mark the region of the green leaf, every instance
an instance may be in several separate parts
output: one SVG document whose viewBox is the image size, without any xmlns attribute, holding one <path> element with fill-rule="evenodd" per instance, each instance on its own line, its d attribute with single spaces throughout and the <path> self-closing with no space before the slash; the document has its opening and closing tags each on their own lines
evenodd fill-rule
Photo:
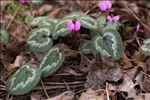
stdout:
<svg viewBox="0 0 150 100">
<path fill-rule="evenodd" d="M 38 28 L 34 29 L 30 32 L 29 33 L 27 39 L 27 43 L 30 48 L 31 51 L 39 52 L 43 52 L 48 50 L 53 44 L 53 40 L 49 37 L 51 34 L 50 30 L 48 29 L 50 28 L 45 28 L 47 27 L 43 28 Z"/>
<path fill-rule="evenodd" d="M 60 36 L 63 36 L 61 37 L 68 35 L 70 32 L 67 27 L 67 24 L 68 20 L 66 19 L 64 20 L 62 20 L 58 22 L 55 28 L 55 30 L 53 34 L 52 33 L 52 38 L 55 39 L 56 39 Z"/>
<path fill-rule="evenodd" d="M 98 29 L 98 24 L 95 19 L 87 15 L 82 15 L 84 16 L 80 16 L 76 19 L 79 20 L 81 22 L 81 26 L 88 29 Z"/>
<path fill-rule="evenodd" d="M 119 28 L 119 22 L 115 23 L 109 22 L 108 21 L 104 29 L 105 30 L 111 29 L 118 30 Z"/>
<path fill-rule="evenodd" d="M 10 36 L 9 38 L 9 33 L 4 29 L 0 29 L 0 43 L 5 44 L 7 44 L 9 40 Z"/>
<path fill-rule="evenodd" d="M 44 0 L 32 0 L 32 3 L 37 5 L 45 3 L 44 2 Z"/>
<path fill-rule="evenodd" d="M 58 21 L 58 20 L 53 18 L 49 18 L 46 16 L 40 16 L 42 17 L 38 17 L 34 18 L 30 24 L 30 26 L 37 26 L 42 27 L 46 26 L 50 27 L 54 27 L 55 25 Z"/>
<path fill-rule="evenodd" d="M 150 38 L 146 39 L 142 42 L 144 43 L 140 48 L 140 52 L 148 56 L 150 56 Z"/>
<path fill-rule="evenodd" d="M 34 18 L 33 16 L 29 15 L 25 17 L 25 22 L 26 24 L 30 24 L 30 21 L 31 23 Z"/>
<path fill-rule="evenodd" d="M 102 54 L 100 55 L 106 58 L 112 57 L 114 60 L 119 60 L 122 54 L 122 48 L 123 50 L 122 41 L 120 35 L 116 30 L 110 29 L 109 30 L 105 30 L 103 34 L 103 36 L 98 35 L 93 38 L 92 41 L 91 49 L 92 53 L 96 56 L 97 52 L 98 53 Z"/>
<path fill-rule="evenodd" d="M 85 14 L 81 12 L 73 12 L 64 17 L 64 19 L 68 19 L 73 20 L 78 18 L 79 17 L 83 16 Z"/>
<path fill-rule="evenodd" d="M 63 53 L 59 52 L 59 48 L 55 46 L 56 47 L 51 48 L 48 53 L 44 56 L 39 65 L 40 70 L 41 68 L 42 73 L 42 77 L 46 77 L 52 74 L 57 71 L 62 64 L 64 60 L 65 57 Z"/>
<path fill-rule="evenodd" d="M 13 95 L 21 95 L 25 94 L 29 92 L 36 86 L 39 81 L 41 76 L 41 72 L 39 68 L 31 68 L 31 66 L 27 64 L 24 65 L 17 70 L 14 74 L 9 77 L 6 83 L 7 90 Z"/>
<path fill-rule="evenodd" d="M 86 41 L 82 43 L 81 42 L 79 49 L 79 51 L 85 54 L 91 54 L 91 41 Z"/>
<path fill-rule="evenodd" d="M 96 20 L 98 24 L 100 29 L 103 30 L 106 24 L 106 17 L 104 16 L 100 16 L 96 18 Z"/>
</svg>

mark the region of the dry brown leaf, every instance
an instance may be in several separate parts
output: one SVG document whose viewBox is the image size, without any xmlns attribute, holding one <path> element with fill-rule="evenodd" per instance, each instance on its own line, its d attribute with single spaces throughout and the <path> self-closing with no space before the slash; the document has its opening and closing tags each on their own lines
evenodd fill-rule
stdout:
<svg viewBox="0 0 150 100">
<path fill-rule="evenodd" d="M 21 66 L 21 65 L 23 61 L 23 56 L 22 55 L 18 55 L 15 60 L 13 65 L 13 69 L 14 68 Z"/>
<path fill-rule="evenodd" d="M 135 85 L 134 84 L 132 80 L 128 75 L 124 75 L 124 78 L 122 84 L 119 85 L 119 90 L 122 91 L 128 92 L 130 89 L 134 88 Z"/>
<path fill-rule="evenodd" d="M 31 100 L 44 100 L 44 99 L 41 95 L 41 94 L 36 93 L 32 93 L 31 96 Z"/>
<path fill-rule="evenodd" d="M 23 62 L 23 60 L 24 60 L 22 55 L 18 55 L 15 60 L 13 64 L 11 64 L 6 68 L 10 71 L 15 68 L 20 67 Z"/>
<path fill-rule="evenodd" d="M 91 89 L 86 90 L 88 91 L 82 93 L 79 99 L 80 100 L 104 100 L 104 97 L 102 96 L 98 96 L 98 94 L 96 93 L 97 92 Z"/>
<path fill-rule="evenodd" d="M 113 82 L 117 83 L 118 81 L 122 79 L 123 75 L 123 73 L 121 69 L 119 68 L 121 67 L 114 67 L 112 68 L 111 68 L 107 71 L 106 76 L 106 80 L 109 82 Z"/>
<path fill-rule="evenodd" d="M 60 94 L 60 95 L 47 99 L 45 100 L 73 100 L 74 96 L 74 93 L 71 91 L 67 91 L 65 92 Z"/>
</svg>

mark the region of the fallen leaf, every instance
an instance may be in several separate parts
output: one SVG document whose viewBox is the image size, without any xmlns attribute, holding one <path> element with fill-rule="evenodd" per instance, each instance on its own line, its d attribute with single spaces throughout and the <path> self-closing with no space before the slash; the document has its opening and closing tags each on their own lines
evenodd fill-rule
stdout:
<svg viewBox="0 0 150 100">
<path fill-rule="evenodd" d="M 97 92 L 91 89 L 86 90 L 88 91 L 82 93 L 79 99 L 80 100 L 104 100 L 104 97 L 102 96 L 98 96 Z"/>
<path fill-rule="evenodd" d="M 62 93 L 57 96 L 51 98 L 45 99 L 48 100 L 73 100 L 74 96 L 74 93 L 71 91 L 67 91 L 63 93 Z"/>
<path fill-rule="evenodd" d="M 112 83 L 116 83 L 120 80 L 122 79 L 123 75 L 123 74 L 122 70 L 118 67 L 112 67 L 114 68 L 110 68 L 107 72 L 106 75 L 106 79 L 107 81 Z"/>
<path fill-rule="evenodd" d="M 44 100 L 44 99 L 41 94 L 37 93 L 32 93 L 31 96 L 31 100 Z"/>
</svg>

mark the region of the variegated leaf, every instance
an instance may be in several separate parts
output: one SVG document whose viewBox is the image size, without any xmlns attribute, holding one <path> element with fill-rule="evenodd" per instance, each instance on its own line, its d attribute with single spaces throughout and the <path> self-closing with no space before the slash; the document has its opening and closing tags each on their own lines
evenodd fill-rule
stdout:
<svg viewBox="0 0 150 100">
<path fill-rule="evenodd" d="M 144 54 L 148 56 L 150 56 L 150 38 L 146 39 L 142 42 L 145 43 L 140 47 L 140 51 Z"/>
<path fill-rule="evenodd" d="M 53 42 L 53 40 L 49 37 L 51 34 L 50 30 L 48 29 L 50 28 L 45 28 L 47 27 L 43 28 L 40 28 L 34 29 L 30 32 L 29 33 L 27 39 L 27 44 L 28 44 L 31 51 L 42 52 L 46 51 L 52 46 Z"/>
<path fill-rule="evenodd" d="M 106 27 L 105 25 L 104 30 L 112 29 L 117 30 L 118 30 L 119 26 L 119 22 L 115 23 L 109 22 L 107 22 Z"/>
<path fill-rule="evenodd" d="M 61 37 L 68 35 L 70 32 L 67 27 L 67 24 L 68 20 L 67 19 L 59 21 L 56 25 L 55 30 L 52 35 L 52 38 L 55 39 L 56 39 L 60 36 L 63 36 Z"/>
<path fill-rule="evenodd" d="M 17 70 L 14 74 L 9 77 L 6 83 L 6 85 L 8 92 L 12 94 L 13 95 L 21 95 L 25 94 L 29 92 L 36 86 L 40 79 L 41 75 L 41 70 L 38 68 L 31 68 L 31 66 L 27 64 L 24 65 Z"/>
<path fill-rule="evenodd" d="M 64 54 L 60 52 L 58 47 L 54 47 L 49 50 L 49 51 L 43 58 L 39 65 L 40 70 L 41 68 L 42 73 L 42 77 L 46 77 L 52 74 L 57 71 L 62 64 L 64 60 Z"/>
<path fill-rule="evenodd" d="M 115 60 L 119 60 L 122 54 L 122 48 L 123 50 L 122 41 L 120 35 L 116 30 L 110 29 L 109 30 L 105 30 L 103 36 L 98 35 L 93 38 L 92 41 L 91 50 L 94 55 L 97 55 L 95 54 L 99 53 L 102 55 L 100 56 L 107 57 L 105 58 L 111 57 Z"/>
<path fill-rule="evenodd" d="M 76 19 L 79 20 L 80 20 L 82 28 L 83 27 L 89 29 L 98 29 L 98 24 L 95 19 L 87 15 L 83 15 L 85 16 L 81 16 Z"/>
<path fill-rule="evenodd" d="M 85 14 L 81 12 L 73 12 L 64 17 L 64 19 L 68 19 L 73 20 L 78 18 L 79 17 L 83 16 Z"/>
<path fill-rule="evenodd" d="M 91 41 L 86 41 L 82 43 L 81 42 L 79 49 L 79 51 L 85 54 L 91 54 Z"/>
<path fill-rule="evenodd" d="M 45 26 L 54 27 L 55 25 L 58 21 L 58 20 L 53 18 L 49 18 L 45 16 L 40 16 L 42 17 L 38 17 L 34 18 L 30 24 L 30 26 L 35 26 L 44 27 Z"/>
</svg>

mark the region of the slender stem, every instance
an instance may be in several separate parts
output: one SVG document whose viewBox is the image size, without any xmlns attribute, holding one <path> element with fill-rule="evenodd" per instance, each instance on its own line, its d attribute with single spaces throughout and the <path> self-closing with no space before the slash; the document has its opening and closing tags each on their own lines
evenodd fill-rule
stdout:
<svg viewBox="0 0 150 100">
<path fill-rule="evenodd" d="M 21 5 L 19 5 L 16 10 L 12 18 L 9 22 L 6 28 L 7 30 L 9 28 L 16 15 L 19 10 L 21 7 Z"/>
<path fill-rule="evenodd" d="M 48 98 L 49 98 L 48 94 L 46 90 L 43 82 L 41 78 L 41 83 L 45 94 L 47 97 Z"/>
</svg>

